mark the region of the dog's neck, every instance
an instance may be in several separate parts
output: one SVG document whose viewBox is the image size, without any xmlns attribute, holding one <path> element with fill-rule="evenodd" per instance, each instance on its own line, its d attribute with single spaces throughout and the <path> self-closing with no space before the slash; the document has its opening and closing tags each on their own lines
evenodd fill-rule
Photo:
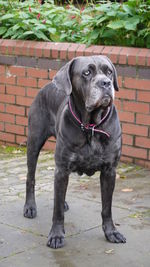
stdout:
<svg viewBox="0 0 150 267">
<path fill-rule="evenodd" d="M 94 111 L 90 112 L 87 111 L 85 107 L 85 103 L 78 97 L 74 96 L 76 95 L 71 95 L 71 98 L 72 108 L 75 114 L 79 117 L 81 121 L 84 125 L 88 124 L 93 123 L 97 125 L 105 115 L 105 113 L 106 113 L 104 109 L 98 109 Z"/>
<path fill-rule="evenodd" d="M 83 124 L 89 124 L 91 119 L 91 113 L 88 113 L 85 108 L 85 104 L 80 97 L 79 97 L 75 95 L 71 95 L 71 98 L 72 108 L 75 114 L 79 117 Z"/>
</svg>

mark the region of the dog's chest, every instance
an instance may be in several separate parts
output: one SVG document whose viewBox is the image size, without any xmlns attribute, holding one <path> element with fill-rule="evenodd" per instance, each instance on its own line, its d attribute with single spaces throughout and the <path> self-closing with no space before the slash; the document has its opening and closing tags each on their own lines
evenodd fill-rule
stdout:
<svg viewBox="0 0 150 267">
<path fill-rule="evenodd" d="M 104 153 L 104 148 L 100 142 L 95 142 L 94 138 L 90 143 L 91 144 L 86 144 L 82 147 L 77 150 L 76 152 L 72 152 L 70 155 L 69 162 L 69 169 L 73 172 L 78 172 L 81 176 L 84 172 L 85 173 L 90 176 L 94 174 L 94 172 L 100 170 L 103 161 L 104 161 L 103 157 Z"/>
</svg>

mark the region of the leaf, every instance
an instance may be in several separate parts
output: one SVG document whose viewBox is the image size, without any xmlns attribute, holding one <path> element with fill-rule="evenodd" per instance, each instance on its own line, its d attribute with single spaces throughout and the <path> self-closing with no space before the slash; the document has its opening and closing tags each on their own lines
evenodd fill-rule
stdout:
<svg viewBox="0 0 150 267">
<path fill-rule="evenodd" d="M 27 31 L 23 33 L 23 36 L 27 36 L 35 33 L 32 31 Z"/>
<path fill-rule="evenodd" d="M 114 253 L 114 249 L 108 249 L 110 250 L 105 250 L 105 253 L 108 254 L 113 254 Z"/>
<path fill-rule="evenodd" d="M 133 192 L 133 189 L 131 188 L 125 188 L 120 191 L 124 192 Z"/>
<path fill-rule="evenodd" d="M 106 20 L 107 20 L 107 17 L 103 16 L 101 17 L 97 20 L 96 26 L 97 25 L 99 25 L 100 24 Z"/>
<path fill-rule="evenodd" d="M 0 36 L 4 34 L 7 30 L 7 28 L 5 27 L 0 27 Z"/>
<path fill-rule="evenodd" d="M 128 20 L 124 21 L 123 24 L 126 30 L 134 30 L 132 31 L 136 30 L 137 25 L 140 21 L 141 20 L 137 17 L 131 17 L 133 18 L 128 18 Z"/>
<path fill-rule="evenodd" d="M 56 34 L 56 29 L 54 28 L 48 28 L 48 32 L 52 34 Z"/>
<path fill-rule="evenodd" d="M 124 26 L 122 21 L 121 20 L 118 20 L 114 21 L 108 22 L 110 23 L 106 26 L 108 27 L 115 30 L 118 29 L 124 28 L 122 27 Z"/>
<path fill-rule="evenodd" d="M 14 17 L 14 14 L 7 14 L 3 16 L 0 18 L 1 21 L 6 20 L 7 20 Z"/>
<path fill-rule="evenodd" d="M 45 34 L 41 31 L 36 32 L 35 30 L 34 33 L 36 35 L 39 40 L 49 41 L 49 40 Z"/>
</svg>

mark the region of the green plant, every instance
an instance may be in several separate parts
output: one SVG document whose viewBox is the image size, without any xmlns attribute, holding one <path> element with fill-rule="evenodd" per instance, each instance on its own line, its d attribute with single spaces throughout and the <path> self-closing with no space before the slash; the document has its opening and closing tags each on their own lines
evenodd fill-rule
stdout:
<svg viewBox="0 0 150 267">
<path fill-rule="evenodd" d="M 40 5 L 39 1 L 27 0 L 24 2 L 8 0 L 10 1 L 0 1 L 0 38 L 21 39 L 50 41 L 67 42 L 75 42 L 84 43 L 88 45 L 94 44 L 115 45 L 128 46 L 145 47 L 150 48 L 150 0 L 128 0 L 128 2 L 122 3 L 111 2 L 107 1 L 93 4 L 87 4 L 83 7 L 75 7 L 74 5 L 58 6 L 54 4 L 53 0 L 47 0 L 44 5 Z"/>
</svg>

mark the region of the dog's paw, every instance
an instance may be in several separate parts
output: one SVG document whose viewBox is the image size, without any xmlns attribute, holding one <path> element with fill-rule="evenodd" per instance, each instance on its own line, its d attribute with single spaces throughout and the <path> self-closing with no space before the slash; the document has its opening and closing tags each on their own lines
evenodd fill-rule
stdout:
<svg viewBox="0 0 150 267">
<path fill-rule="evenodd" d="M 24 212 L 23 210 L 24 217 L 31 218 L 31 219 L 36 217 L 37 215 L 37 210 L 35 202 L 34 204 L 32 203 L 33 204 L 28 204 L 26 203 L 24 207 Z"/>
<path fill-rule="evenodd" d="M 61 225 L 55 225 L 57 226 L 53 226 L 48 237 L 48 239 L 47 246 L 54 249 L 61 248 L 64 246 L 64 233 L 63 226 Z"/>
<path fill-rule="evenodd" d="M 105 236 L 108 241 L 112 243 L 126 243 L 126 238 L 120 233 L 116 230 L 113 231 L 105 233 Z"/>
</svg>

